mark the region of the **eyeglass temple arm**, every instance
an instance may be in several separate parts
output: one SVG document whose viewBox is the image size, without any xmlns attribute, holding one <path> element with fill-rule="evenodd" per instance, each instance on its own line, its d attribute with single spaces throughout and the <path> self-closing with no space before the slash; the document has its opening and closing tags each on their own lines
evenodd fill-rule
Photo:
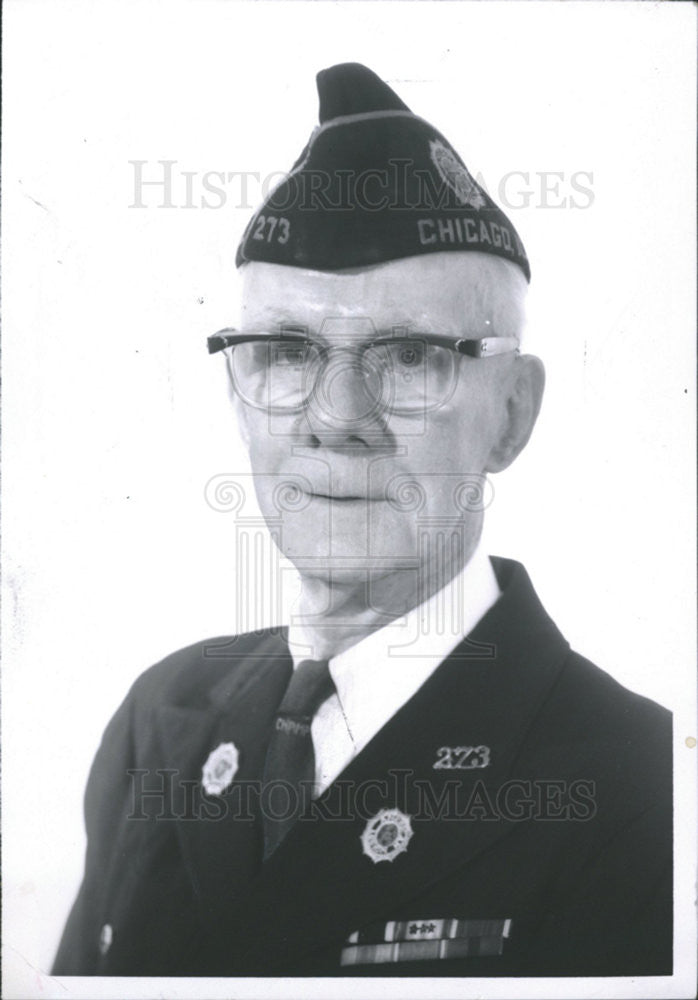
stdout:
<svg viewBox="0 0 698 1000">
<path fill-rule="evenodd" d="M 306 335 L 289 330 L 278 334 L 261 333 L 257 334 L 242 334 L 233 328 L 225 328 L 207 338 L 208 353 L 213 354 L 221 351 L 228 347 L 241 343 L 253 341 L 260 341 L 279 340 L 305 343 L 309 342 Z"/>
<path fill-rule="evenodd" d="M 488 357 L 518 351 L 519 347 L 518 339 L 514 337 L 486 337 L 474 339 L 459 339 L 455 341 L 451 338 L 432 334 L 414 334 L 413 338 L 436 346 L 440 346 L 454 350 L 458 353 L 475 358 Z M 306 335 L 289 330 L 277 335 L 264 334 L 241 334 L 233 328 L 226 328 L 207 338 L 208 353 L 213 354 L 240 343 L 254 341 L 279 340 L 303 343 L 309 342 Z M 372 345 L 395 343 L 395 337 L 384 337 L 371 341 Z M 410 335 L 406 334 L 399 339 L 410 339 Z"/>
<path fill-rule="evenodd" d="M 515 337 L 499 337 L 463 338 L 455 340 L 449 337 L 433 334 L 406 333 L 398 339 L 406 340 L 413 339 L 426 343 L 451 349 L 460 354 L 475 358 L 481 358 L 519 351 L 519 340 Z M 391 337 L 385 337 L 372 340 L 371 345 L 389 344 L 399 338 Z"/>
</svg>

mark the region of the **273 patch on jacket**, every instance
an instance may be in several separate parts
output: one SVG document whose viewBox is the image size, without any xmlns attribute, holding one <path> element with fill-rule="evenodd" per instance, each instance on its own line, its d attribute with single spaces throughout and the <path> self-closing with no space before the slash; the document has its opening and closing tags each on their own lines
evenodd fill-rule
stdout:
<svg viewBox="0 0 698 1000">
<path fill-rule="evenodd" d="M 440 918 L 428 919 L 390 921 L 372 925 L 349 936 L 341 952 L 340 961 L 341 966 L 427 960 L 452 959 L 471 957 L 497 956 L 503 954 L 504 940 L 510 936 L 511 919 L 477 919 Z"/>
</svg>

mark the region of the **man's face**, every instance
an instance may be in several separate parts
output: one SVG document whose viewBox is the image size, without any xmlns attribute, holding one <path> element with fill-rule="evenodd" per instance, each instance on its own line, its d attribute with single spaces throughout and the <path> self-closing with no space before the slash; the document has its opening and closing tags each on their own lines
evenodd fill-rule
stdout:
<svg viewBox="0 0 698 1000">
<path fill-rule="evenodd" d="M 413 587 L 415 578 L 440 586 L 470 557 L 479 537 L 487 492 L 484 477 L 507 423 L 507 392 L 517 359 L 511 354 L 479 360 L 453 355 L 455 381 L 438 405 L 411 413 L 391 412 L 371 397 L 355 348 L 371 337 L 405 327 L 412 333 L 432 333 L 457 338 L 491 335 L 514 335 L 519 332 L 496 304 L 485 269 L 499 264 L 477 254 L 440 254 L 409 258 L 351 272 L 329 273 L 263 263 L 248 264 L 244 270 L 242 331 L 278 333 L 281 325 L 299 327 L 329 348 L 323 379 L 309 405 L 299 411 L 273 415 L 240 402 L 243 431 L 248 443 L 260 507 L 283 553 L 307 576 L 322 578 L 339 585 L 404 573 L 406 589 Z"/>
</svg>

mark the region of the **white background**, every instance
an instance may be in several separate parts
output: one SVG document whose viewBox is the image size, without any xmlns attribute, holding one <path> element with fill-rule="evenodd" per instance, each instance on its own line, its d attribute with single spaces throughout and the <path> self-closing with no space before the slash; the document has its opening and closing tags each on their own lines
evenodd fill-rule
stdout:
<svg viewBox="0 0 698 1000">
<path fill-rule="evenodd" d="M 84 844 L 80 806 L 88 767 L 105 724 L 137 674 L 182 644 L 241 628 L 233 515 L 211 509 L 203 497 L 210 477 L 247 469 L 218 359 L 206 356 L 205 336 L 236 318 L 235 247 L 252 208 L 240 208 L 240 179 L 225 184 L 225 203 L 217 208 L 160 208 L 162 191 L 146 187 L 143 208 L 134 208 L 134 160 L 146 160 L 145 177 L 158 176 L 157 160 L 174 160 L 172 202 L 186 204 L 184 171 L 194 171 L 193 200 L 199 207 L 203 173 L 250 171 L 248 204 L 261 200 L 261 179 L 291 166 L 316 121 L 315 72 L 338 61 L 363 61 L 393 86 L 411 108 L 442 130 L 496 199 L 505 173 L 523 171 L 507 182 L 508 213 L 524 240 L 533 269 L 528 349 L 544 358 L 548 374 L 546 402 L 533 439 L 515 468 L 495 478 L 486 531 L 488 551 L 523 560 L 545 605 L 575 647 L 627 685 L 675 711 L 677 758 L 694 757 L 684 738 L 695 734 L 694 684 L 695 138 L 695 11 L 691 4 L 614 3 L 301 3 L 10 0 L 4 7 L 3 254 L 4 482 L 4 832 L 6 996 L 65 993 L 34 973 L 48 968 L 80 877 Z M 571 176 L 592 173 L 592 199 L 571 190 Z M 541 192 L 544 172 L 562 172 L 557 192 Z M 692 804 L 678 829 L 691 852 Z M 693 802 L 692 785 L 681 784 L 679 802 Z"/>
</svg>

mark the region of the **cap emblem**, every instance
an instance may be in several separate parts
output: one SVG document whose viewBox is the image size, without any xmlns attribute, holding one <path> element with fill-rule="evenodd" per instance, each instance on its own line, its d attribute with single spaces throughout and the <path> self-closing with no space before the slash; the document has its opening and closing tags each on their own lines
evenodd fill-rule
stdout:
<svg viewBox="0 0 698 1000">
<path fill-rule="evenodd" d="M 438 140 L 429 142 L 431 158 L 441 178 L 455 193 L 457 200 L 463 205 L 469 205 L 475 209 L 480 209 L 486 205 L 486 201 L 465 166 L 458 160 L 453 151 Z"/>
</svg>

